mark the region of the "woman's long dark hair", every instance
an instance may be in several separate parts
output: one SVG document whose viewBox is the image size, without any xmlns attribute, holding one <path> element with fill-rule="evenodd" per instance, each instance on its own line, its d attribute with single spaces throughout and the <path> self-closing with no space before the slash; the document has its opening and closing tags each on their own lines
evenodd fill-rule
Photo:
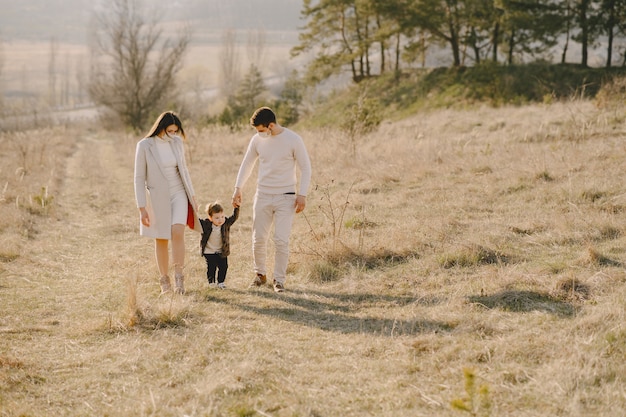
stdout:
<svg viewBox="0 0 626 417">
<path fill-rule="evenodd" d="M 145 137 L 153 137 L 165 131 L 168 126 L 175 125 L 179 128 L 178 135 L 184 139 L 186 139 L 185 133 L 180 120 L 178 116 L 171 111 L 168 111 L 161 114 L 157 119 L 150 130 L 150 133 Z"/>
</svg>

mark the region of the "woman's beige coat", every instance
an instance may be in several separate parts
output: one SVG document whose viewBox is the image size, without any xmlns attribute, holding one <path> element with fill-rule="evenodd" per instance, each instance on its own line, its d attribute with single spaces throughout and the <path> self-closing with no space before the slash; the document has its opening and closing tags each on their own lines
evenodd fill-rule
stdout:
<svg viewBox="0 0 626 417">
<path fill-rule="evenodd" d="M 169 186 L 162 167 L 161 159 L 156 146 L 156 137 L 147 137 L 138 142 L 136 149 L 134 179 L 135 195 L 138 208 L 146 207 L 150 220 L 150 228 L 140 223 L 140 235 L 158 239 L 171 239 L 171 208 Z M 197 208 L 194 202 L 195 195 L 185 158 L 183 140 L 175 135 L 169 142 L 177 161 L 180 174 L 189 202 L 192 208 L 193 224 L 193 230 L 202 233 L 202 228 L 197 215 Z M 188 217 L 188 224 L 192 221 Z"/>
</svg>

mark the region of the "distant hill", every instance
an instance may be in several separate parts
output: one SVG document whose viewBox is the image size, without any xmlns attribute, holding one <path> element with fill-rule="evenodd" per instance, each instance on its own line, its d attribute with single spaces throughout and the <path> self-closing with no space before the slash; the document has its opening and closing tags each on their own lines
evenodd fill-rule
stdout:
<svg viewBox="0 0 626 417">
<path fill-rule="evenodd" d="M 228 28 L 239 30 L 251 30 L 262 29 L 269 32 L 296 32 L 303 23 L 300 19 L 302 0 L 143 0 L 144 7 L 148 7 L 163 16 L 162 21 L 187 21 L 201 33 L 207 31 L 222 31 Z M 110 2 L 103 0 L 21 0 L 12 2 L 3 2 L 0 18 L 0 38 L 7 40 L 48 40 L 54 37 L 61 41 L 83 43 L 87 38 L 87 29 L 91 17 L 96 8 L 101 10 L 109 6 Z"/>
</svg>

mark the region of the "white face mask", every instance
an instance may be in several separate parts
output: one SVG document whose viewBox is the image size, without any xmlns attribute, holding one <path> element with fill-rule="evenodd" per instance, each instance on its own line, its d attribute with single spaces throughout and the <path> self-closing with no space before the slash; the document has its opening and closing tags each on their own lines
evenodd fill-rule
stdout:
<svg viewBox="0 0 626 417">
<path fill-rule="evenodd" d="M 257 131 L 257 134 L 262 138 L 267 138 L 271 137 L 271 132 L 268 128 L 266 131 L 262 132 Z"/>
<path fill-rule="evenodd" d="M 179 136 L 179 132 L 178 130 L 176 131 L 168 132 L 166 129 L 164 137 L 168 137 L 173 139 L 174 138 Z"/>
</svg>

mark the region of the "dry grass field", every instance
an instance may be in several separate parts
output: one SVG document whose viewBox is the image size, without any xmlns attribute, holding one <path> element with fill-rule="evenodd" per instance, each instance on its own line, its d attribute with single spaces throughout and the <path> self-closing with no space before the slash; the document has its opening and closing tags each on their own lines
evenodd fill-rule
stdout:
<svg viewBox="0 0 626 417">
<path fill-rule="evenodd" d="M 188 230 L 187 295 L 159 296 L 152 242 L 138 236 L 138 214 L 134 204 L 132 177 L 135 137 L 102 130 L 67 128 L 0 134 L 0 416 L 464 416 L 626 416 L 626 195 L 623 189 L 626 119 L 621 108 L 599 110 L 590 102 L 575 100 L 559 104 L 465 110 L 439 110 L 383 125 L 378 132 L 359 139 L 356 155 L 345 150 L 352 147 L 331 125 L 317 131 L 301 131 L 310 151 L 315 173 L 306 211 L 295 219 L 287 292 L 276 295 L 270 288 L 248 289 L 251 275 L 250 233 L 253 180 L 245 188 L 241 219 L 233 226 L 228 290 L 209 290 L 204 274 L 204 259 L 197 254 L 199 236 Z M 236 171 L 252 131 L 235 133 L 189 129 L 189 160 L 199 202 L 230 201 Z"/>
</svg>

